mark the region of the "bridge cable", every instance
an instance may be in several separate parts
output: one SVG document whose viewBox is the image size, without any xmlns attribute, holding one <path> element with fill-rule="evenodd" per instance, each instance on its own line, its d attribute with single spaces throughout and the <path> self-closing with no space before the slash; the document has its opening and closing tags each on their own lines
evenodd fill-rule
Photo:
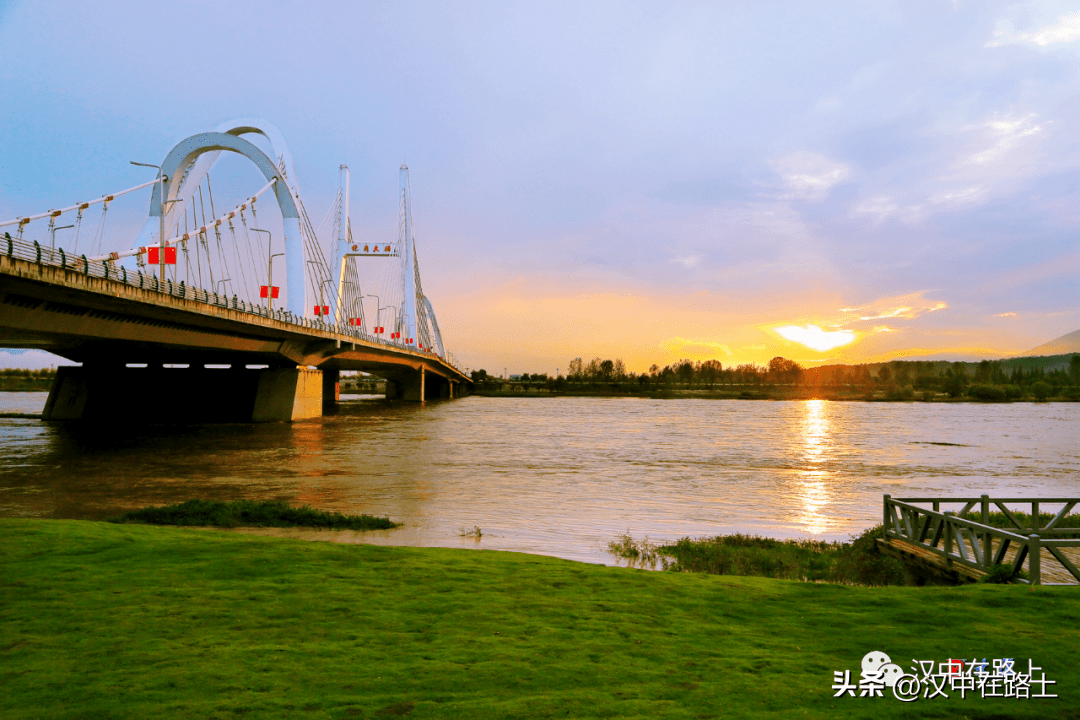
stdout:
<svg viewBox="0 0 1080 720">
<path fill-rule="evenodd" d="M 78 243 L 80 235 L 81 225 L 83 218 L 83 213 L 85 206 L 81 205 L 79 206 L 75 225 L 75 236 L 73 246 L 73 252 L 77 250 Z"/>
<path fill-rule="evenodd" d="M 103 237 L 106 218 L 110 200 L 106 200 L 102 207 L 101 219 L 99 225 L 95 238 L 93 246 L 96 250 L 95 254 L 99 252 Z"/>
</svg>

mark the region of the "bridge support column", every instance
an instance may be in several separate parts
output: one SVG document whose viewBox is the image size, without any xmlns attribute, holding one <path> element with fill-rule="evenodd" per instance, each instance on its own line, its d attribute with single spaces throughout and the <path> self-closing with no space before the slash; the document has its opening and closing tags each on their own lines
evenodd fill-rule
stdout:
<svg viewBox="0 0 1080 720">
<path fill-rule="evenodd" d="M 323 379 L 321 371 L 302 368 L 267 369 L 210 369 L 199 366 L 184 368 L 102 366 L 60 367 L 42 414 L 42 420 L 143 422 L 158 423 L 286 422 L 322 416 L 323 407 Z"/>
<path fill-rule="evenodd" d="M 427 397 L 427 382 L 425 369 L 422 367 L 417 370 L 411 370 L 386 379 L 386 399 L 399 399 L 414 402 L 423 402 Z"/>
<path fill-rule="evenodd" d="M 322 370 L 322 409 L 324 413 L 333 409 L 340 400 L 340 370 Z"/>
<path fill-rule="evenodd" d="M 260 376 L 251 417 L 251 422 L 286 422 L 322 416 L 323 404 L 323 375 L 321 371 L 304 368 L 265 369 Z"/>
<path fill-rule="evenodd" d="M 402 392 L 402 398 L 407 401 L 418 402 L 423 402 L 426 398 L 425 392 L 426 378 L 425 368 L 421 367 L 415 378 L 403 383 Z"/>
<path fill-rule="evenodd" d="M 63 366 L 58 368 L 42 416 L 43 420 L 73 420 L 82 419 L 85 411 L 89 392 L 89 384 L 86 380 L 84 368 L 78 367 Z"/>
</svg>

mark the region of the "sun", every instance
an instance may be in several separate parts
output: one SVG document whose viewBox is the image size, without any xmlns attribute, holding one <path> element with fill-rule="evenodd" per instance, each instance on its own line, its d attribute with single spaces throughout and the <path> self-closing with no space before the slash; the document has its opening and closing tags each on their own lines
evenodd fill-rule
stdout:
<svg viewBox="0 0 1080 720">
<path fill-rule="evenodd" d="M 775 332 L 784 338 L 821 352 L 850 344 L 857 339 L 857 333 L 849 330 L 826 331 L 817 326 L 808 324 L 804 327 L 791 325 L 774 328 Z"/>
</svg>

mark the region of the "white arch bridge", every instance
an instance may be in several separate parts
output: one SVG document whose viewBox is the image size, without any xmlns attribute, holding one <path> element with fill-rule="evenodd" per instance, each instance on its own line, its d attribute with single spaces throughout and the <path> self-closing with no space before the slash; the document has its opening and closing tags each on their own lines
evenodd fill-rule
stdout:
<svg viewBox="0 0 1080 720">
<path fill-rule="evenodd" d="M 387 397 L 416 401 L 459 395 L 471 388 L 469 378 L 444 346 L 432 303 L 423 293 L 413 232 L 408 167 L 400 167 L 397 237 L 355 239 L 349 222 L 349 172 L 344 165 L 339 169 L 341 189 L 317 229 L 307 216 L 290 153 L 279 129 L 265 121 L 242 117 L 181 141 L 166 155 L 154 180 L 92 200 L 0 223 L 0 347 L 47 349 L 83 365 L 59 370 L 43 415 L 45 419 L 140 418 L 163 421 L 288 421 L 320 415 L 336 401 L 340 371 L 361 370 L 387 379 Z M 209 175 L 225 152 L 250 160 L 266 183 L 223 211 L 216 209 Z M 149 192 L 149 216 L 136 238 L 108 231 L 109 207 L 140 191 Z M 284 262 L 284 280 L 273 271 L 278 257 Z"/>
</svg>

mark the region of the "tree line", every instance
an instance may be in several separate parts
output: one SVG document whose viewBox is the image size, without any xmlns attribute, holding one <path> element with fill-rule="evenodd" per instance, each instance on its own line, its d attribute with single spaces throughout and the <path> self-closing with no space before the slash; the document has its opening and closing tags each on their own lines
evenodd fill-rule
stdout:
<svg viewBox="0 0 1080 720">
<path fill-rule="evenodd" d="M 842 391 L 885 394 L 889 399 L 926 399 L 939 393 L 954 398 L 969 397 L 982 400 L 1004 400 L 1032 397 L 1039 399 L 1060 396 L 1080 398 L 1080 353 L 1070 355 L 967 362 L 894 360 L 889 362 L 854 365 L 838 365 L 804 368 L 797 362 L 777 356 L 764 366 L 749 363 L 726 367 L 717 359 L 698 361 L 683 359 L 662 367 L 654 364 L 644 373 L 629 372 L 621 359 L 602 359 L 597 357 L 587 362 L 580 357 L 570 360 L 566 375 L 524 374 L 514 383 L 541 385 L 551 390 L 619 388 L 628 389 L 633 385 L 645 390 L 662 388 L 711 389 L 722 386 L 830 388 Z M 472 379 L 479 384 L 502 383 L 507 380 L 489 375 L 486 370 L 472 371 Z"/>
<path fill-rule="evenodd" d="M 622 359 L 602 359 L 598 357 L 586 362 L 578 356 L 569 362 L 566 375 L 554 377 L 545 374 L 524 374 L 514 382 L 571 385 L 597 386 L 632 383 L 640 385 L 713 386 L 724 384 L 755 385 L 798 384 L 804 370 L 797 362 L 780 357 L 773 358 L 766 367 L 750 363 L 725 369 L 720 360 L 695 361 L 684 359 L 663 367 L 653 364 L 646 373 L 628 372 Z M 472 379 L 479 383 L 505 382 L 505 379 L 493 377 L 484 369 L 471 372 Z"/>
<path fill-rule="evenodd" d="M 56 372 L 55 368 L 39 369 L 15 368 L 7 368 L 5 369 L 0 369 L 0 377 L 30 378 L 35 379 L 50 379 L 55 377 Z"/>
</svg>

